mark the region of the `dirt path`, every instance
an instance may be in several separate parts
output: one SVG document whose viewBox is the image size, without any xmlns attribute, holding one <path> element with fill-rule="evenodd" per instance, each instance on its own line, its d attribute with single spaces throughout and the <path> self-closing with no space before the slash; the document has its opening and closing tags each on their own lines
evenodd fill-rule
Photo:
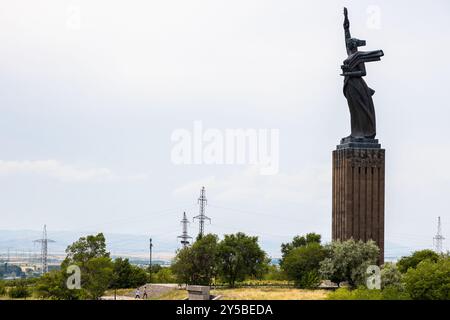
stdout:
<svg viewBox="0 0 450 320">
<path fill-rule="evenodd" d="M 141 299 L 144 292 L 144 288 L 147 287 L 147 293 L 148 299 L 154 299 L 159 297 L 171 291 L 180 289 L 177 284 L 148 284 L 141 287 L 140 288 Z M 135 289 L 129 289 L 131 290 L 124 295 L 117 295 L 115 300 L 140 300 L 135 298 Z M 112 295 L 102 296 L 102 300 L 114 300 L 114 296 Z"/>
</svg>

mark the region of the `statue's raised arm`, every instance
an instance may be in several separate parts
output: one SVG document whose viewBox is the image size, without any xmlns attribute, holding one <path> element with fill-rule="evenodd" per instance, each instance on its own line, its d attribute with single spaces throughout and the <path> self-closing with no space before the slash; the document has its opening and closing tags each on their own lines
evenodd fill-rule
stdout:
<svg viewBox="0 0 450 320">
<path fill-rule="evenodd" d="M 348 17 L 348 11 L 346 7 L 344 7 L 344 21 L 343 25 L 345 33 L 345 40 L 349 39 L 351 38 L 350 29 L 350 23 Z"/>
</svg>

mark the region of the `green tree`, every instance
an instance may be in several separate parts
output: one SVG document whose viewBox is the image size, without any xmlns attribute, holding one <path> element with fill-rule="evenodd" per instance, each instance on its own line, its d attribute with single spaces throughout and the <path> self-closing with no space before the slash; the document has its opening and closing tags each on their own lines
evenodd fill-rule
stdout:
<svg viewBox="0 0 450 320">
<path fill-rule="evenodd" d="M 312 288 L 317 287 L 320 283 L 320 278 L 319 271 L 321 262 L 325 257 L 325 251 L 319 243 L 313 242 L 306 245 L 298 247 L 289 251 L 289 252 L 284 259 L 283 268 L 289 280 L 293 280 L 296 286 L 302 288 Z"/>
<path fill-rule="evenodd" d="M 202 237 L 198 237 L 197 241 L 195 241 L 191 247 L 184 248 L 178 251 L 171 268 L 177 279 L 178 283 L 205 285 L 210 285 L 217 271 L 217 256 L 218 236 L 211 234 L 207 234 Z"/>
<path fill-rule="evenodd" d="M 417 265 L 421 262 L 425 260 L 429 260 L 433 262 L 437 262 L 439 258 L 439 255 L 435 252 L 431 250 L 427 249 L 424 250 L 416 251 L 412 254 L 412 255 L 404 257 L 401 258 L 397 263 L 398 270 L 402 273 L 406 273 L 407 272 L 409 268 L 416 268 Z"/>
<path fill-rule="evenodd" d="M 264 275 L 264 280 L 275 280 L 279 281 L 283 280 L 287 280 L 287 277 L 284 271 L 282 270 L 281 269 L 279 265 L 268 264 L 267 272 Z"/>
<path fill-rule="evenodd" d="M 172 269 L 168 267 L 161 267 L 161 269 L 156 273 L 155 274 L 153 278 L 155 283 L 176 283 L 176 279 L 174 275 L 173 274 Z"/>
<path fill-rule="evenodd" d="M 150 266 L 147 267 L 147 271 L 149 274 L 151 270 L 152 274 L 156 274 L 163 268 L 162 266 L 158 264 L 155 264 L 150 267 Z"/>
<path fill-rule="evenodd" d="M 114 262 L 113 267 L 113 278 L 114 280 L 111 286 L 113 288 L 126 288 L 137 287 L 142 285 L 146 283 L 148 276 L 144 269 L 138 267 L 131 264 L 128 259 L 117 258 Z"/>
<path fill-rule="evenodd" d="M 84 265 L 82 271 L 82 286 L 81 297 L 84 298 L 96 300 L 100 298 L 109 287 L 113 278 L 113 263 L 109 257 L 96 257 L 88 260 Z"/>
<path fill-rule="evenodd" d="M 314 233 L 309 233 L 304 236 L 295 236 L 291 242 L 281 244 L 281 249 L 282 257 L 280 262 L 280 266 L 282 266 L 284 262 L 284 258 L 288 255 L 291 250 L 314 243 L 320 244 L 321 242 L 321 235 Z"/>
<path fill-rule="evenodd" d="M 450 258 L 442 258 L 435 262 L 429 259 L 426 259 L 419 263 L 415 268 L 411 267 L 409 268 L 404 277 L 405 285 L 407 293 L 411 296 L 412 299 L 425 300 L 450 300 Z"/>
<path fill-rule="evenodd" d="M 268 261 L 266 254 L 260 247 L 258 243 L 258 237 L 251 237 L 240 232 L 235 234 L 225 235 L 223 240 L 219 243 L 217 252 L 218 258 L 218 269 L 220 277 L 224 280 L 232 287 L 234 287 L 237 281 L 242 281 L 251 276 L 256 277 L 261 277 L 267 269 Z"/>
<path fill-rule="evenodd" d="M 113 279 L 113 271 L 114 265 L 106 248 L 106 242 L 104 234 L 100 233 L 96 235 L 89 235 L 81 238 L 67 247 L 66 251 L 67 255 L 61 265 L 61 270 L 55 270 L 50 272 L 39 278 L 36 284 L 36 291 L 39 296 L 50 299 L 97 299 L 101 297 L 106 289 L 112 284 Z M 79 267 L 81 272 L 81 289 L 75 289 L 71 290 L 67 288 L 67 282 L 69 275 L 67 271 L 70 265 L 75 265 Z"/>
<path fill-rule="evenodd" d="M 63 266 L 67 266 L 71 264 L 76 264 L 81 267 L 91 259 L 104 257 L 109 258 L 110 256 L 106 249 L 106 241 L 103 233 L 100 233 L 96 235 L 89 235 L 85 237 L 82 237 L 67 248 L 66 251 L 67 256 L 66 257 L 62 264 Z"/>
<path fill-rule="evenodd" d="M 113 264 L 109 253 L 106 249 L 106 241 L 103 233 L 98 233 L 100 234 L 82 237 L 67 248 L 66 251 L 67 255 L 61 266 L 62 267 L 61 271 L 67 280 L 66 270 L 69 265 L 77 265 L 81 271 L 81 288 L 79 292 L 79 297 L 85 299 L 98 299 L 110 285 L 113 280 Z"/>
<path fill-rule="evenodd" d="M 328 279 L 338 284 L 346 280 L 351 287 L 355 287 L 359 285 L 365 285 L 366 273 L 367 267 L 370 265 L 375 265 L 379 254 L 379 249 L 374 241 L 363 242 L 351 239 L 344 241 L 335 241 L 325 247 L 326 253 L 326 257 L 320 264 L 320 273 L 324 279 Z"/>
<path fill-rule="evenodd" d="M 45 274 L 39 278 L 37 282 L 35 287 L 35 291 L 38 296 L 46 299 L 65 300 L 75 300 L 80 298 L 79 294 L 79 290 L 68 290 L 66 283 L 67 279 L 65 274 L 60 270 L 54 270 Z"/>
</svg>

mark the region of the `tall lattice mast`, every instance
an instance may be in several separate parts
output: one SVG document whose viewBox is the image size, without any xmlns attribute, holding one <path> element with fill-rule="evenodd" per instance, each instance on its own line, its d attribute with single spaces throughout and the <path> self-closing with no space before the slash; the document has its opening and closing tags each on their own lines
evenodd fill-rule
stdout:
<svg viewBox="0 0 450 320">
<path fill-rule="evenodd" d="M 182 228 L 182 234 L 176 238 L 181 238 L 181 243 L 183 247 L 186 247 L 190 244 L 189 239 L 192 239 L 192 237 L 188 235 L 188 226 L 189 222 L 186 215 L 186 212 L 184 212 L 183 215 L 183 219 L 181 220 Z"/>
<path fill-rule="evenodd" d="M 443 245 L 443 240 L 445 239 L 442 234 L 441 227 L 441 220 L 439 216 L 438 218 L 438 222 L 437 233 L 433 239 L 434 240 L 435 250 L 438 253 L 442 253 Z"/>
<path fill-rule="evenodd" d="M 198 198 L 199 208 L 199 215 L 193 218 L 199 220 L 199 237 L 202 237 L 204 234 L 204 224 L 205 220 L 207 220 L 211 221 L 211 219 L 205 215 L 205 213 L 207 201 L 205 193 L 205 187 L 203 186 L 200 192 L 200 197 Z"/>
<path fill-rule="evenodd" d="M 41 245 L 41 273 L 44 274 L 48 272 L 48 243 L 52 242 L 56 242 L 55 241 L 47 238 L 47 234 L 46 225 L 44 225 L 42 238 L 40 239 L 35 240 L 34 242 L 42 244 Z"/>
</svg>

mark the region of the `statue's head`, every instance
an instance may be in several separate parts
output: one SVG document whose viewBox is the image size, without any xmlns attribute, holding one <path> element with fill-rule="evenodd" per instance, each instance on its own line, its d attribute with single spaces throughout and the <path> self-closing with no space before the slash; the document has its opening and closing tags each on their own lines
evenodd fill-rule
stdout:
<svg viewBox="0 0 450 320">
<path fill-rule="evenodd" d="M 348 53 L 353 53 L 357 51 L 358 49 L 358 47 L 364 46 L 366 45 L 366 41 L 355 38 L 349 38 L 351 39 L 347 39 L 346 44 Z"/>
</svg>

